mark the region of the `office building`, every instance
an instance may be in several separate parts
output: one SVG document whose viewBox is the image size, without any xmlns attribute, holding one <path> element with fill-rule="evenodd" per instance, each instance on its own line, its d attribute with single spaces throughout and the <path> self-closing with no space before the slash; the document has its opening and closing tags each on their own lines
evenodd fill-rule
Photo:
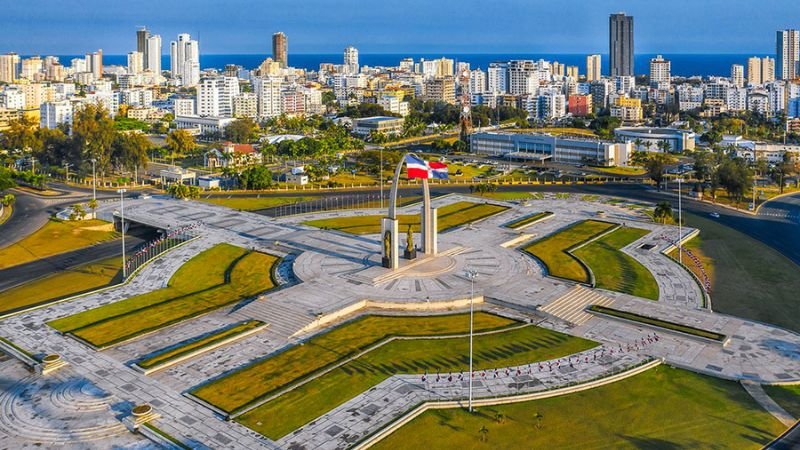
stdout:
<svg viewBox="0 0 800 450">
<path fill-rule="evenodd" d="M 800 76 L 800 38 L 800 30 L 793 29 L 777 31 L 776 54 L 776 76 L 785 80 L 792 80 Z"/>
<path fill-rule="evenodd" d="M 629 157 L 632 152 L 630 143 L 617 143 L 590 139 L 564 138 L 540 133 L 534 134 L 491 132 L 483 132 L 470 134 L 470 150 L 475 153 L 511 159 L 542 162 L 550 160 L 559 163 L 575 164 L 590 163 L 605 166 L 626 165 Z"/>
<path fill-rule="evenodd" d="M 732 84 L 736 87 L 743 87 L 745 79 L 744 76 L 744 65 L 735 64 L 731 66 L 731 76 Z"/>
<path fill-rule="evenodd" d="M 349 46 L 344 49 L 344 56 L 343 60 L 345 69 L 347 73 L 352 74 L 357 74 L 359 71 L 359 64 L 358 51 L 355 47 Z"/>
<path fill-rule="evenodd" d="M 403 118 L 380 116 L 373 116 L 375 117 L 359 118 L 353 120 L 353 133 L 363 136 L 366 136 L 373 132 L 377 133 L 381 133 L 385 135 L 396 135 L 402 132 L 404 122 Z"/>
<path fill-rule="evenodd" d="M 147 50 L 145 58 L 145 70 L 149 70 L 156 74 L 161 74 L 162 67 L 161 66 L 162 42 L 160 35 L 153 35 L 148 37 L 146 45 Z"/>
<path fill-rule="evenodd" d="M 142 54 L 143 64 L 144 62 L 143 70 L 148 70 L 147 62 L 148 64 L 148 48 L 147 41 L 150 36 L 149 32 L 144 26 L 137 31 L 137 49 L 136 51 Z"/>
<path fill-rule="evenodd" d="M 286 36 L 283 32 L 278 32 L 273 34 L 272 41 L 272 56 L 275 61 L 280 64 L 281 67 L 284 68 L 288 67 L 288 40 Z"/>
<path fill-rule="evenodd" d="M 623 13 L 618 13 L 610 15 L 609 24 L 609 38 L 610 76 L 634 76 L 634 25 L 632 16 L 628 16 Z"/>
<path fill-rule="evenodd" d="M 599 80 L 602 76 L 601 55 L 597 54 L 592 55 L 588 55 L 586 59 L 586 70 L 587 78 L 586 78 L 588 82 Z"/>
<path fill-rule="evenodd" d="M 650 60 L 650 86 L 662 89 L 668 89 L 671 82 L 671 62 L 663 58 L 662 55 L 657 55 L 657 57 Z"/>
</svg>

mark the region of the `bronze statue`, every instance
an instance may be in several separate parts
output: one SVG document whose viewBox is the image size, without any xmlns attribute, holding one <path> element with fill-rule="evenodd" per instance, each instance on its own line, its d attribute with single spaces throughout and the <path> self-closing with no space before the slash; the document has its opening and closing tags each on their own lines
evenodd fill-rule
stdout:
<svg viewBox="0 0 800 450">
<path fill-rule="evenodd" d="M 392 255 L 391 236 L 391 232 L 387 229 L 384 234 L 383 240 L 384 254 L 382 259 L 382 263 L 384 267 L 390 268 L 391 266 Z"/>
<path fill-rule="evenodd" d="M 409 223 L 407 231 L 407 244 L 404 253 L 405 258 L 410 260 L 416 258 L 416 250 L 414 246 L 413 239 L 412 227 Z"/>
</svg>

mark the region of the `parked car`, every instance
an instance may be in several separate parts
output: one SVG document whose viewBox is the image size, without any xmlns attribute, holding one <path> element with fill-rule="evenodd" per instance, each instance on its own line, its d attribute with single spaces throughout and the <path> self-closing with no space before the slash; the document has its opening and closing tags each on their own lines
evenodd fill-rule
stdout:
<svg viewBox="0 0 800 450">
<path fill-rule="evenodd" d="M 715 212 L 711 212 L 709 215 L 711 216 L 709 217 L 716 218 L 720 218 L 720 217 L 719 213 Z"/>
</svg>

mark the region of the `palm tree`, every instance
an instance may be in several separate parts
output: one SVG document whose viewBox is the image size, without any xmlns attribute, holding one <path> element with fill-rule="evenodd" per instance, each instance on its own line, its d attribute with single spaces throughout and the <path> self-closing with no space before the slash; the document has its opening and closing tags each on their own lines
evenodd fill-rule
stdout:
<svg viewBox="0 0 800 450">
<path fill-rule="evenodd" d="M 484 425 L 479 429 L 480 439 L 483 443 L 484 442 L 488 440 L 488 435 L 489 431 L 487 427 Z"/>
<path fill-rule="evenodd" d="M 654 211 L 653 216 L 654 221 L 662 224 L 671 223 L 673 219 L 673 213 L 671 203 L 665 201 L 658 203 Z"/>
<path fill-rule="evenodd" d="M 96 218 L 96 210 L 98 206 L 98 204 L 97 200 L 93 198 L 94 199 L 89 200 L 87 204 L 90 209 L 91 209 L 92 213 L 92 218 Z"/>
<path fill-rule="evenodd" d="M 506 418 L 504 414 L 500 412 L 496 412 L 494 418 L 496 422 L 501 424 L 505 422 L 505 418 Z"/>
</svg>

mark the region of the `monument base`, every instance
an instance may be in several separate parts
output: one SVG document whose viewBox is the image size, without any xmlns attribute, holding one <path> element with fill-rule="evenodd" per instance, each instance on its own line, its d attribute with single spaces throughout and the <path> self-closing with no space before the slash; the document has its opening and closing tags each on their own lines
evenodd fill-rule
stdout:
<svg viewBox="0 0 800 450">
<path fill-rule="evenodd" d="M 385 268 L 392 268 L 391 265 L 391 259 L 386 257 L 382 257 L 382 266 Z"/>
<path fill-rule="evenodd" d="M 413 249 L 409 251 L 407 248 L 405 251 L 404 249 L 404 258 L 410 260 L 412 260 L 416 258 L 417 257 L 417 253 L 416 249 Z"/>
</svg>

